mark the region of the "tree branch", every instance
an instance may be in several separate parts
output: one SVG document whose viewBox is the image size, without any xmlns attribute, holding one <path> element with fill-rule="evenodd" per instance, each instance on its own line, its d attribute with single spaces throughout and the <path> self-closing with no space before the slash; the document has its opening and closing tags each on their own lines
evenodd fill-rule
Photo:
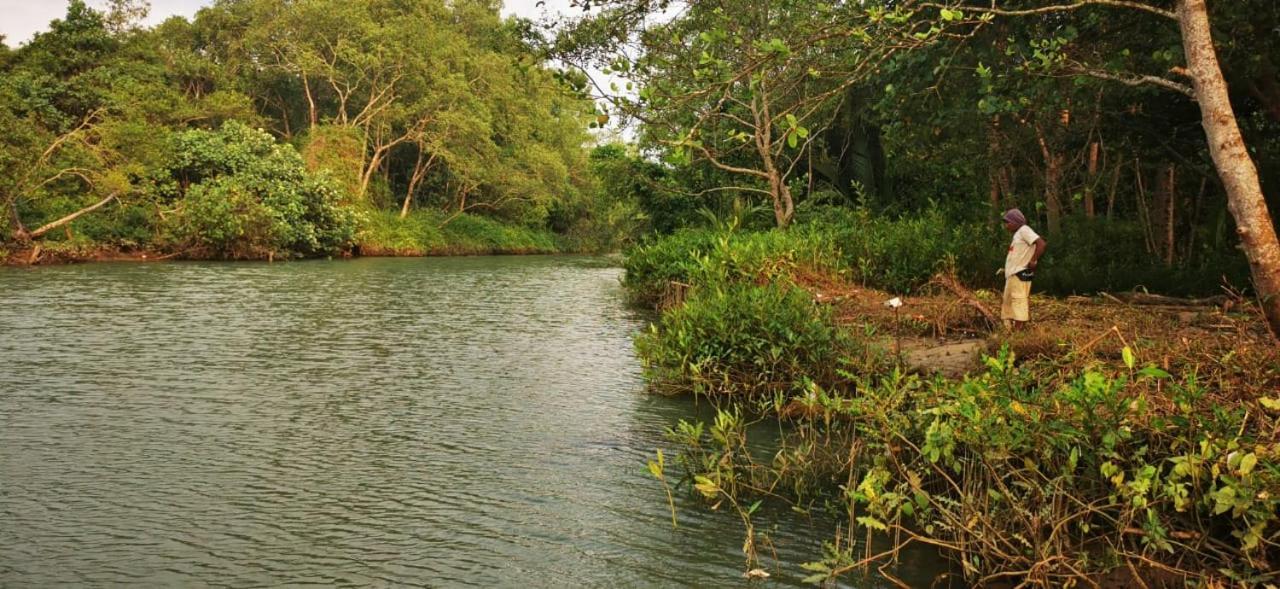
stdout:
<svg viewBox="0 0 1280 589">
<path fill-rule="evenodd" d="M 1055 5 L 1029 9 L 1013 10 L 1000 9 L 995 7 L 984 7 L 960 5 L 956 6 L 933 3 L 924 3 L 920 6 L 935 8 L 993 14 L 1003 16 L 1028 16 L 1051 13 L 1072 11 L 1093 5 L 1127 8 L 1144 11 L 1177 21 L 1178 17 L 1174 12 L 1155 7 L 1142 2 L 1127 0 L 1078 0 L 1072 4 Z"/>
<path fill-rule="evenodd" d="M 43 226 L 29 233 L 27 237 L 33 239 L 38 238 L 50 231 L 67 224 L 84 215 L 99 209 L 116 199 L 117 193 L 113 193 L 101 201 Z"/>
<path fill-rule="evenodd" d="M 1136 87 L 1146 85 L 1154 85 L 1183 94 L 1195 100 L 1197 95 L 1191 86 L 1158 76 L 1150 75 L 1127 75 L 1115 74 L 1099 70 L 1087 69 L 1082 69 L 1080 73 L 1093 77 L 1105 80 L 1113 81 Z"/>
</svg>

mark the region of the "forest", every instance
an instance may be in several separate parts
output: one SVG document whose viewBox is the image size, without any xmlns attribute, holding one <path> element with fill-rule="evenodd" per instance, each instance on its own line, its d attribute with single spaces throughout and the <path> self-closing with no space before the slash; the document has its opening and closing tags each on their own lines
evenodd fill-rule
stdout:
<svg viewBox="0 0 1280 589">
<path fill-rule="evenodd" d="M 627 294 L 655 319 L 634 341 L 651 390 L 710 400 L 715 418 L 675 423 L 648 467 L 678 521 L 675 493 L 687 494 L 741 521 L 746 577 L 766 578 L 771 536 L 752 519 L 773 506 L 838 523 L 838 533 L 803 568 L 819 586 L 870 573 L 894 583 L 903 551 L 923 547 L 942 556 L 964 586 L 1273 587 L 1280 583 L 1280 253 L 1274 218 L 1280 207 L 1280 4 L 1271 0 L 759 0 L 573 0 L 571 11 L 537 20 L 504 16 L 497 0 L 215 0 L 193 17 L 142 28 L 146 2 L 113 0 L 102 10 L 71 0 L 65 16 L 19 47 L 0 46 L 0 263 L 22 265 L 118 258 L 225 260 L 471 254 L 622 253 Z M 1015 207 L 1049 244 L 1035 272 L 1030 328 L 1008 332 L 998 315 L 1008 239 L 1001 214 Z M 763 424 L 779 438 L 765 457 L 753 435 Z"/>
</svg>

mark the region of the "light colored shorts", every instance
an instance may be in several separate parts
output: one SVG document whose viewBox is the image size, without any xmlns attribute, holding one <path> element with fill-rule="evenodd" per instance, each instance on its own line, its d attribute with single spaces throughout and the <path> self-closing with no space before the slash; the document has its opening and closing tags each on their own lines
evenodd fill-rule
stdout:
<svg viewBox="0 0 1280 589">
<path fill-rule="evenodd" d="M 1012 276 L 1006 278 L 1006 283 L 1003 295 L 1001 311 L 1001 319 L 1008 321 L 1016 321 L 1025 322 L 1030 320 L 1029 299 L 1031 288 L 1031 282 L 1022 280 L 1016 277 Z"/>
</svg>

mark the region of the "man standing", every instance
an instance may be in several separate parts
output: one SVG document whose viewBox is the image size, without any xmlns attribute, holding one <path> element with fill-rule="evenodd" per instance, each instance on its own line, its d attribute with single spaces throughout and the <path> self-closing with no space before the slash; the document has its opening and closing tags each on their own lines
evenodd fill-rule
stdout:
<svg viewBox="0 0 1280 589">
<path fill-rule="evenodd" d="M 1013 234 L 1012 242 L 1008 250 L 1004 272 L 1006 279 L 1001 311 L 1001 317 L 1010 328 L 1016 331 L 1022 329 L 1030 319 L 1029 298 L 1034 271 L 1047 246 L 1046 241 L 1027 225 L 1026 216 L 1017 208 L 1004 212 L 1003 219 L 1006 230 Z"/>
</svg>

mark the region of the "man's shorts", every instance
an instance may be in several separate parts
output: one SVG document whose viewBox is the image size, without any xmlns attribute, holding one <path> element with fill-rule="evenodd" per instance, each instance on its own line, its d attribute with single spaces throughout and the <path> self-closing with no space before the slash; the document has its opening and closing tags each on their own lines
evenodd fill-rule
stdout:
<svg viewBox="0 0 1280 589">
<path fill-rule="evenodd" d="M 1006 320 L 1025 322 L 1030 320 L 1029 305 L 1029 299 L 1031 288 L 1031 282 L 1022 280 L 1014 276 L 1006 277 L 1006 283 L 1003 295 L 1001 311 L 1001 319 Z"/>
</svg>

